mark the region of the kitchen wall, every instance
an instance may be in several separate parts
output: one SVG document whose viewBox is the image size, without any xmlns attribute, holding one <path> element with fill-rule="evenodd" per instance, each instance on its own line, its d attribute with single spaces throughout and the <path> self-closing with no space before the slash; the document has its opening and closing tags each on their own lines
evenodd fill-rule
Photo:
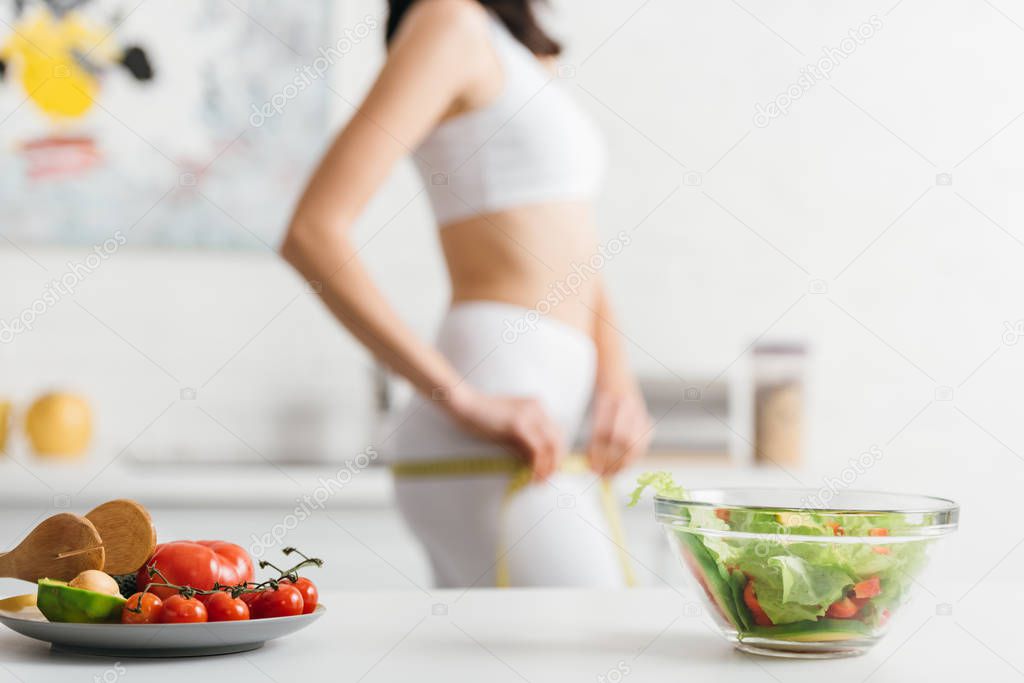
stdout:
<svg viewBox="0 0 1024 683">
<path fill-rule="evenodd" d="M 979 502 L 1008 494 L 1020 474 L 1024 435 L 1015 380 L 1024 369 L 1022 292 L 1024 245 L 1024 91 L 1017 68 L 1024 56 L 1024 11 L 1005 0 L 759 3 L 682 0 L 560 0 L 552 13 L 569 46 L 558 85 L 568 88 L 606 133 L 611 160 L 607 189 L 599 201 L 599 228 L 605 240 L 626 229 L 632 243 L 605 267 L 634 364 L 644 373 L 679 375 L 681 387 L 725 373 L 745 373 L 753 340 L 806 338 L 812 349 L 809 371 L 808 458 L 814 474 L 798 474 L 807 486 L 844 473 L 849 460 L 877 445 L 882 454 L 856 483 L 884 487 L 898 474 L 914 473 L 918 487 Z M 312 457 L 360 452 L 370 438 L 371 364 L 269 249 L 247 253 L 132 250 L 130 240 L 67 297 L 40 316 L 34 330 L 0 346 L 1 389 L 22 403 L 44 388 L 70 386 L 90 395 L 97 410 L 104 457 L 125 450 L 135 457 L 172 454 L 255 459 L 253 452 Z M 443 309 L 447 292 L 428 208 L 408 165 L 400 166 L 355 229 L 363 258 L 404 316 L 427 335 Z M 5 321 L 33 303 L 46 283 L 85 252 L 9 246 L 0 248 L 0 310 Z M 380 31 L 352 41 L 330 75 L 334 125 L 345 121 L 381 60 Z M 381 1 L 338 1 L 333 40 L 383 9 Z M 985 492 L 964 489 L 967 479 L 995 474 Z M 976 513 L 984 520 L 999 513 L 991 504 Z"/>
</svg>

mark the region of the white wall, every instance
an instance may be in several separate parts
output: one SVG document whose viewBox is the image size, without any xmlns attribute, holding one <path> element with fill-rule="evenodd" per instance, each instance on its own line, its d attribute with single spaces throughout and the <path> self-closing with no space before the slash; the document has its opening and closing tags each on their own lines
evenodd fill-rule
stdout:
<svg viewBox="0 0 1024 683">
<path fill-rule="evenodd" d="M 675 0 L 563 0 L 555 6 L 576 75 L 564 81 L 606 132 L 613 160 L 607 188 L 598 205 L 603 236 L 638 225 L 632 246 L 606 268 L 635 365 L 644 372 L 713 375 L 729 365 L 756 336 L 807 336 L 815 350 L 810 377 L 809 453 L 813 464 L 830 473 L 875 443 L 886 455 L 863 483 L 884 487 L 890 469 L 919 469 L 921 488 L 957 494 L 953 472 L 1006 473 L 992 483 L 998 492 L 1020 477 L 1024 434 L 1015 406 L 1024 350 L 1002 344 L 1003 322 L 1021 320 L 1023 188 L 1024 90 L 1016 67 L 1024 56 L 1024 13 L 1007 1 L 752 3 L 712 3 Z M 2 390 L 23 401 L 46 386 L 73 386 L 93 396 L 106 449 L 145 452 L 179 444 L 211 453 L 277 448 L 296 437 L 331 451 L 358 451 L 367 437 L 340 416 L 364 417 L 369 407 L 366 356 L 347 339 L 272 254 L 158 252 L 124 249 L 40 320 L 36 330 L 0 348 Z M 399 309 L 426 334 L 441 311 L 447 294 L 428 210 L 421 196 L 396 215 L 418 186 L 404 165 L 373 202 L 357 230 L 363 256 Z M 805 66 L 875 14 L 883 27 L 767 128 L 753 125 L 754 106 L 786 90 Z M 0 248 L 0 314 L 9 319 L 38 296 L 48 275 L 18 250 Z M 379 36 L 370 36 L 334 68 L 334 90 L 355 102 L 380 60 Z M 383 3 L 350 1 L 339 3 L 335 36 Z M 30 254 L 57 275 L 73 253 L 35 248 Z M 176 402 L 181 386 L 200 386 L 227 362 L 193 402 Z M 344 101 L 331 94 L 338 122 L 349 114 Z M 953 387 L 953 401 L 934 401 L 940 386 Z M 936 186 L 936 174 L 952 172 L 953 186 Z M 822 280 L 828 293 L 810 293 L 814 280 Z M 212 422 L 201 407 L 236 435 Z"/>
</svg>

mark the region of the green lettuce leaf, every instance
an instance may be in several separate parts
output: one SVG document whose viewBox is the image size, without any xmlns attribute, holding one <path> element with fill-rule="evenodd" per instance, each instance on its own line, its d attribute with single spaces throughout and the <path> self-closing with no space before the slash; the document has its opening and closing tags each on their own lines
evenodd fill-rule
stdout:
<svg viewBox="0 0 1024 683">
<path fill-rule="evenodd" d="M 785 603 L 793 602 L 805 605 L 816 605 L 826 607 L 844 596 L 845 589 L 855 583 L 844 570 L 834 566 L 814 565 L 797 556 L 777 556 L 770 559 L 769 563 L 779 568 L 781 578 L 782 598 Z"/>
<path fill-rule="evenodd" d="M 633 507 L 637 505 L 643 493 L 648 487 L 652 488 L 656 495 L 680 499 L 686 496 L 685 489 L 675 483 L 671 474 L 663 471 L 644 473 L 637 478 L 637 487 L 632 493 L 628 506 Z"/>
</svg>

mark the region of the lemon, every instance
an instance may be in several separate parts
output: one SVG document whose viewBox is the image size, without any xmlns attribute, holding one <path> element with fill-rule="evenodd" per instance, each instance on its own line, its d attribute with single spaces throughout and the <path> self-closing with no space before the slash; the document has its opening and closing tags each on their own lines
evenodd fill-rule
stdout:
<svg viewBox="0 0 1024 683">
<path fill-rule="evenodd" d="M 29 409 L 26 420 L 26 430 L 34 451 L 41 455 L 78 455 L 84 452 L 88 446 L 92 430 L 91 411 L 86 400 L 76 395 L 64 393 L 49 393 L 36 400 Z"/>
</svg>

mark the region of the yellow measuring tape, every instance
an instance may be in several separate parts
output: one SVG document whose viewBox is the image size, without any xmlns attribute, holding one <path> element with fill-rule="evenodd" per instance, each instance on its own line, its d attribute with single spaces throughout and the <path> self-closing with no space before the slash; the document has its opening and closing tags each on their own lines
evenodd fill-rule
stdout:
<svg viewBox="0 0 1024 683">
<path fill-rule="evenodd" d="M 507 474 L 510 478 L 503 497 L 502 510 L 504 512 L 512 498 L 532 482 L 532 471 L 520 460 L 513 458 L 469 458 L 394 463 L 391 467 L 394 476 L 402 478 L 479 476 L 501 474 Z M 625 549 L 625 545 L 620 516 L 609 479 L 602 479 L 600 492 L 602 506 L 608 522 L 613 541 L 617 548 L 626 584 L 631 587 L 635 585 L 635 579 L 631 563 Z M 495 569 L 496 587 L 507 587 L 511 585 L 507 558 L 506 541 L 502 536 L 499 540 Z M 587 458 L 575 453 L 563 460 L 557 471 L 569 474 L 584 474 L 590 472 Z"/>
</svg>

